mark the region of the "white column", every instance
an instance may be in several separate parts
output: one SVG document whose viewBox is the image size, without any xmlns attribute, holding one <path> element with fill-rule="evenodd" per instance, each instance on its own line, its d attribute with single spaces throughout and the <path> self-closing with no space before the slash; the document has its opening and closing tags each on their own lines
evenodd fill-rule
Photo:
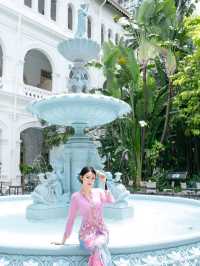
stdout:
<svg viewBox="0 0 200 266">
<path fill-rule="evenodd" d="M 67 8 L 66 1 L 64 0 L 57 0 L 56 13 L 56 21 L 62 29 L 66 27 L 67 23 Z"/>
<path fill-rule="evenodd" d="M 9 55 L 10 56 L 3 56 L 3 73 L 2 78 L 3 85 L 4 87 L 2 88 L 7 90 L 5 91 L 10 91 L 10 93 L 13 89 L 15 78 L 15 59 L 14 57 Z"/>
<path fill-rule="evenodd" d="M 17 3 L 19 8 L 23 8 L 24 6 L 24 0 L 18 0 L 18 2 Z"/>
<path fill-rule="evenodd" d="M 13 134 L 12 139 L 13 137 L 13 141 L 11 143 L 11 166 L 12 164 L 10 175 L 11 179 L 13 184 L 15 184 L 19 185 L 21 175 L 19 167 L 20 163 L 20 143 L 21 145 L 20 135 L 16 134 Z M 14 122 L 13 120 L 13 124 L 15 124 Z M 14 128 L 16 128 L 15 125 Z"/>
<path fill-rule="evenodd" d="M 1 157 L 1 164 L 2 162 L 1 171 L 2 179 L 8 180 L 10 176 L 10 169 L 11 169 L 10 165 L 10 161 L 9 144 L 8 139 L 2 138 L 0 141 Z"/>
<path fill-rule="evenodd" d="M 18 69 L 17 73 L 18 77 L 17 82 L 19 84 L 15 84 L 18 86 L 17 91 L 20 94 L 24 95 L 24 84 L 23 77 L 24 65 L 25 61 L 24 58 L 19 60 L 18 59 L 17 66 Z"/>
<path fill-rule="evenodd" d="M 60 77 L 60 74 L 58 73 L 52 73 L 52 93 L 57 94 L 59 93 L 60 81 L 59 83 L 60 79 L 59 81 Z"/>
<path fill-rule="evenodd" d="M 14 175 L 15 179 L 15 184 L 20 185 L 21 185 L 21 179 L 20 164 L 20 155 L 21 141 L 19 138 L 17 141 L 16 139 L 15 145 L 16 149 L 15 150 L 15 177 Z"/>
<path fill-rule="evenodd" d="M 38 0 L 32 0 L 32 7 L 35 12 L 38 12 Z"/>
<path fill-rule="evenodd" d="M 51 0 L 45 0 L 45 16 L 49 19 L 51 19 Z"/>
</svg>

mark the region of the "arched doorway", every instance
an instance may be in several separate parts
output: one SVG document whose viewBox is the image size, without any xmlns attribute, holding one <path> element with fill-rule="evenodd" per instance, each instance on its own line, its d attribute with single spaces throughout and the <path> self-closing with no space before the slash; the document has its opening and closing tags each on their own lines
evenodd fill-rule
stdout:
<svg viewBox="0 0 200 266">
<path fill-rule="evenodd" d="M 24 67 L 23 79 L 25 84 L 40 88 L 46 90 L 51 91 L 52 89 L 52 67 L 50 62 L 46 55 L 40 51 L 36 49 L 31 49 L 26 53 Z"/>
<path fill-rule="evenodd" d="M 39 162 L 44 159 L 43 158 L 44 154 L 43 147 L 43 129 L 41 128 L 37 128 L 31 127 L 24 130 L 20 133 L 20 138 L 21 142 L 20 147 L 20 162 L 21 178 L 21 182 L 24 187 L 28 187 L 27 188 L 28 191 L 32 191 L 37 184 L 38 184 L 38 180 L 37 173 L 40 172 L 39 167 Z"/>
</svg>

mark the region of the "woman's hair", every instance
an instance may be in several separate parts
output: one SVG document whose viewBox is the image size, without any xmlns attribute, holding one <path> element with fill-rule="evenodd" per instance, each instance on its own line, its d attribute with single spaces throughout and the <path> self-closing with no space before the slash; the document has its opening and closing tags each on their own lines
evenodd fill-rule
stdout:
<svg viewBox="0 0 200 266">
<path fill-rule="evenodd" d="M 80 177 L 85 175 L 86 173 L 91 172 L 96 176 L 96 172 L 94 168 L 92 167 L 85 166 L 85 168 L 84 166 L 78 175 L 78 179 L 80 183 L 83 183 Z"/>
</svg>

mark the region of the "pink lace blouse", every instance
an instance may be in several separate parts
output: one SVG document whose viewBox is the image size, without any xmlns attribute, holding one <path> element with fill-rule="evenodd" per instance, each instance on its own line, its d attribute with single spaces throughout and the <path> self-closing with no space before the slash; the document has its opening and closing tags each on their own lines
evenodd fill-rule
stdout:
<svg viewBox="0 0 200 266">
<path fill-rule="evenodd" d="M 103 206 L 107 203 L 114 203 L 114 199 L 110 191 L 105 191 L 95 187 L 92 191 L 92 196 L 90 200 L 85 197 L 81 192 L 76 192 L 72 194 L 70 206 L 64 236 L 69 237 L 71 233 L 75 219 L 78 214 L 81 216 L 82 220 L 81 226 L 79 231 L 79 235 L 80 239 L 84 240 L 89 235 L 96 233 L 97 231 L 102 232 L 108 232 L 104 223 L 103 216 Z"/>
</svg>

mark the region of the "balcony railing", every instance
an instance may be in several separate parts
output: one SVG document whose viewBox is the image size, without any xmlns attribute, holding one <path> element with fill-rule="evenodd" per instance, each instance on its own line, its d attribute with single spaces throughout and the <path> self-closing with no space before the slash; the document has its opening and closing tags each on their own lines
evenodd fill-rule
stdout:
<svg viewBox="0 0 200 266">
<path fill-rule="evenodd" d="M 53 94 L 52 93 L 51 91 L 47 91 L 47 90 L 36 87 L 30 85 L 24 84 L 24 95 L 31 98 L 36 99 L 42 99 L 47 97 Z"/>
</svg>

